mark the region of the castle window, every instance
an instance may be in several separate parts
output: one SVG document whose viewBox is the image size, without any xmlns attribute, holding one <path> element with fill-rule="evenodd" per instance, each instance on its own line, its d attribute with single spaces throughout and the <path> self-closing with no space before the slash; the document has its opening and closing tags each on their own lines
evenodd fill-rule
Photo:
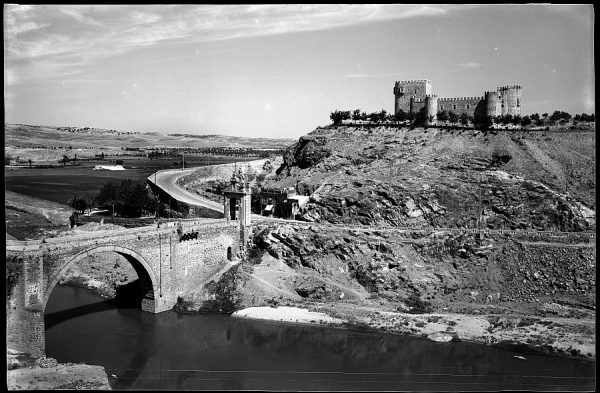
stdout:
<svg viewBox="0 0 600 393">
<path fill-rule="evenodd" d="M 517 105 L 515 106 L 520 107 L 520 99 L 517 98 Z"/>
<path fill-rule="evenodd" d="M 442 105 L 440 105 L 440 110 L 443 110 L 444 108 L 444 106 Z"/>
<path fill-rule="evenodd" d="M 470 109 L 470 105 L 467 104 L 466 107 L 467 110 Z"/>
<path fill-rule="evenodd" d="M 454 103 L 452 106 L 453 110 L 456 110 L 456 106 Z"/>
</svg>

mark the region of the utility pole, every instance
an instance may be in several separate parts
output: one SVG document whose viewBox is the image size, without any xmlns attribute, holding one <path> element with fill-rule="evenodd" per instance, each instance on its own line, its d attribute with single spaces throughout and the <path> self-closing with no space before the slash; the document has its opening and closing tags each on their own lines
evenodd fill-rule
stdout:
<svg viewBox="0 0 600 393">
<path fill-rule="evenodd" d="M 182 151 L 183 158 L 182 159 L 182 171 L 184 170 L 185 166 L 185 151 Z"/>
</svg>

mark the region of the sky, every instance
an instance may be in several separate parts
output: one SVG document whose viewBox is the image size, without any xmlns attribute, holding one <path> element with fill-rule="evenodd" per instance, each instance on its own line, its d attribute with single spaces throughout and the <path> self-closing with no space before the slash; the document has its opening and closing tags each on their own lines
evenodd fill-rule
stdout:
<svg viewBox="0 0 600 393">
<path fill-rule="evenodd" d="M 480 96 L 498 86 L 518 84 L 523 85 L 522 115 L 560 110 L 574 114 L 595 112 L 593 37 L 593 5 L 207 5 L 4 5 L 4 103 L 6 123 L 100 128 L 147 132 L 205 134 L 294 139 L 330 122 L 329 115 L 334 110 L 394 111 L 393 87 L 396 80 L 430 79 L 433 93 L 441 97 Z"/>
</svg>

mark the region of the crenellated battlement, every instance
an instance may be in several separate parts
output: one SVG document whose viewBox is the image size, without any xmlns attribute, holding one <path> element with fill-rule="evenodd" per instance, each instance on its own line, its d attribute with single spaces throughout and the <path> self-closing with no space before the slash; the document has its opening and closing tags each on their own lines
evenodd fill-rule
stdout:
<svg viewBox="0 0 600 393">
<path fill-rule="evenodd" d="M 438 101 L 468 101 L 481 100 L 485 98 L 483 97 L 453 97 L 451 98 L 439 98 Z"/>
<path fill-rule="evenodd" d="M 444 110 L 448 109 L 460 114 L 466 114 L 480 119 L 486 116 L 517 115 L 521 114 L 522 98 L 522 85 L 517 84 L 500 86 L 495 90 L 485 91 L 483 96 L 447 97 L 440 97 L 432 93 L 431 81 L 427 79 L 396 81 L 394 89 L 395 101 L 395 113 L 402 111 L 414 114 L 425 108 L 431 121 L 432 115 L 434 120 L 437 110 Z"/>
<path fill-rule="evenodd" d="M 498 87 L 498 90 L 502 90 L 517 89 L 522 89 L 522 86 L 520 85 L 506 85 L 508 86 L 504 86 Z"/>
<path fill-rule="evenodd" d="M 419 83 L 423 83 L 423 82 L 431 84 L 431 81 L 427 79 L 419 79 L 417 80 L 410 80 L 396 81 L 396 85 L 403 84 Z"/>
</svg>

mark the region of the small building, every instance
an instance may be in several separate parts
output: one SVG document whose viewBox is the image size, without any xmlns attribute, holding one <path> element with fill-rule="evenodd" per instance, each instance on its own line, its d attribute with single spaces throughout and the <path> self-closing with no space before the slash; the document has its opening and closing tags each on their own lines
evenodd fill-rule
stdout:
<svg viewBox="0 0 600 393">
<path fill-rule="evenodd" d="M 263 215 L 285 218 L 287 218 L 291 213 L 286 205 L 286 200 L 291 196 L 296 196 L 296 191 L 294 187 L 288 187 L 286 188 L 265 188 L 260 190 L 260 209 Z"/>
<path fill-rule="evenodd" d="M 99 170 L 118 171 L 125 170 L 125 168 L 121 165 L 97 165 L 92 169 L 95 170 Z"/>
<path fill-rule="evenodd" d="M 285 202 L 286 208 L 285 210 L 291 212 L 291 219 L 296 219 L 297 215 L 301 214 L 304 210 L 305 205 L 307 204 L 310 198 L 309 196 L 299 195 L 289 196 Z"/>
</svg>

